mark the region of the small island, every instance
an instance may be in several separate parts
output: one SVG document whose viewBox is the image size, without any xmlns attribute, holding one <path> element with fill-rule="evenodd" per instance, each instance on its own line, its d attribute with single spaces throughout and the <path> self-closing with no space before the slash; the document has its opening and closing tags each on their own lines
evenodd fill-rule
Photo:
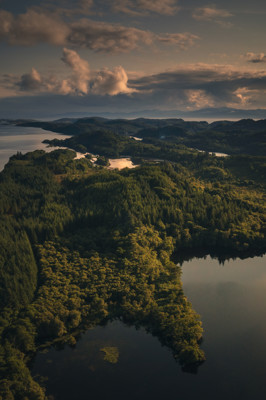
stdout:
<svg viewBox="0 0 266 400">
<path fill-rule="evenodd" d="M 104 353 L 104 360 L 112 364 L 116 364 L 118 362 L 119 356 L 119 351 L 117 347 L 105 347 L 100 349 L 100 351 Z"/>
</svg>

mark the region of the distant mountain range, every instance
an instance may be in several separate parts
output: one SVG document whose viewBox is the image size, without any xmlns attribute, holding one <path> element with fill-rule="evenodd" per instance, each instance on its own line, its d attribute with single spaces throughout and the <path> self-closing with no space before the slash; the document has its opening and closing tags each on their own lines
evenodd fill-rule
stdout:
<svg viewBox="0 0 266 400">
<path fill-rule="evenodd" d="M 197 110 L 190 111 L 170 110 L 158 110 L 154 109 L 150 110 L 140 110 L 124 112 L 119 110 L 115 112 L 105 112 L 101 111 L 97 112 L 84 111 L 80 112 L 73 111 L 69 111 L 61 113 L 59 112 L 52 114 L 48 114 L 44 111 L 39 111 L 36 116 L 31 114 L 31 109 L 26 112 L 16 113 L 16 118 L 23 118 L 28 119 L 35 118 L 45 120 L 66 119 L 73 118 L 77 119 L 85 117 L 92 117 L 96 115 L 100 117 L 113 119 L 122 118 L 126 119 L 139 118 L 178 118 L 200 120 L 206 120 L 210 121 L 223 119 L 228 120 L 233 120 L 250 118 L 255 119 L 266 119 L 266 109 L 257 109 L 253 110 L 245 109 L 238 109 L 223 107 L 221 108 L 204 108 Z M 0 113 L 0 119 L 14 119 L 14 113 L 9 112 L 7 113 L 2 110 Z"/>
<path fill-rule="evenodd" d="M 57 116 L 56 118 L 71 118 L 92 117 L 96 115 L 100 117 L 113 119 L 120 118 L 130 119 L 133 118 L 180 118 L 184 119 L 211 120 L 223 119 L 232 120 L 251 118 L 254 119 L 266 119 L 266 109 L 244 110 L 229 108 L 223 107 L 225 108 L 205 108 L 197 110 L 191 111 L 169 110 L 151 110 L 135 111 L 126 113 L 122 112 L 101 112 L 97 113 L 93 112 L 84 113 L 78 113 L 78 112 L 62 114 Z"/>
</svg>

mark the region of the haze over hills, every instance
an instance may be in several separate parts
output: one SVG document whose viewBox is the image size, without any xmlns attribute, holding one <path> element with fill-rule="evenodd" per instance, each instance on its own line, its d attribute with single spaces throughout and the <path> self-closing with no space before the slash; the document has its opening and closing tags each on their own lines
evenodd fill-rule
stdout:
<svg viewBox="0 0 266 400">
<path fill-rule="evenodd" d="M 45 97 L 41 97 L 34 108 L 27 97 L 19 97 L 12 100 L 12 106 L 11 108 L 9 99 L 0 99 L 0 119 L 11 119 L 18 118 L 54 120 L 64 118 L 75 118 L 92 117 L 96 115 L 103 118 L 109 118 L 113 119 L 120 118 L 130 119 L 137 118 L 177 118 L 203 120 L 208 120 L 210 121 L 220 119 L 234 120 L 247 118 L 258 119 L 262 119 L 266 118 L 266 109 L 239 109 L 226 107 L 216 108 L 204 108 L 188 111 L 172 109 L 167 110 L 155 109 L 140 109 L 128 110 L 123 107 L 110 107 L 105 111 L 99 108 L 90 106 L 78 106 L 67 104 L 63 98 L 60 102 L 60 95 L 58 101 L 54 106 L 49 106 L 49 99 Z"/>
<path fill-rule="evenodd" d="M 89 117 L 96 115 L 100 117 L 107 118 L 172 118 L 176 118 L 204 120 L 210 120 L 223 119 L 232 120 L 249 118 L 256 119 L 262 119 L 266 118 L 266 109 L 238 109 L 223 107 L 221 108 L 204 108 L 196 110 L 187 111 L 175 110 L 162 110 L 156 109 L 131 111 L 127 112 L 118 111 L 114 112 L 96 112 L 77 113 L 79 112 L 67 113 L 66 116 L 61 114 L 61 118 L 69 116 L 74 118 Z"/>
</svg>

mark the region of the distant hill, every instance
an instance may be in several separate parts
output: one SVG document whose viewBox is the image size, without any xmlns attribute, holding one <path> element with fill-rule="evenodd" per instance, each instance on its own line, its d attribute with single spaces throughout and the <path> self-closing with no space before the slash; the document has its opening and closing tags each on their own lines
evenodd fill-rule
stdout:
<svg viewBox="0 0 266 400">
<path fill-rule="evenodd" d="M 91 134 L 107 133 L 127 137 L 136 137 L 144 139 L 144 142 L 151 144 L 161 145 L 166 142 L 189 147 L 210 152 L 219 152 L 229 154 L 239 154 L 262 155 L 266 155 L 266 119 L 256 121 L 252 119 L 244 119 L 237 121 L 229 121 L 225 120 L 209 123 L 205 121 L 186 121 L 182 119 L 171 118 L 167 119 L 157 119 L 139 118 L 130 120 L 128 119 L 110 119 L 98 117 L 89 117 L 91 118 L 69 119 L 62 119 L 49 122 L 28 120 L 18 120 L 13 122 L 20 126 L 37 127 L 52 131 L 77 137 L 75 141 L 75 148 L 80 144 L 88 148 L 88 140 L 92 139 Z"/>
</svg>

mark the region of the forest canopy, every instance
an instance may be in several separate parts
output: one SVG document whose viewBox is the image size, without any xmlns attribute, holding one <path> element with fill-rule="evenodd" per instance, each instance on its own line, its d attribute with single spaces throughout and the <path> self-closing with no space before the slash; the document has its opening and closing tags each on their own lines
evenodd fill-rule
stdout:
<svg viewBox="0 0 266 400">
<path fill-rule="evenodd" d="M 1 305 L 0 326 L 1 334 L 0 357 L 0 399 L 45 399 L 45 388 L 31 377 L 29 362 L 37 351 L 58 342 L 74 343 L 78 331 L 118 318 L 126 323 L 144 327 L 170 349 L 183 368 L 204 362 L 205 356 L 199 345 L 203 332 L 201 321 L 183 292 L 180 266 L 174 262 L 183 253 L 191 254 L 198 249 L 207 253 L 245 256 L 265 252 L 265 157 L 241 155 L 220 159 L 210 154 L 197 152 L 179 144 L 159 141 L 141 143 L 114 133 L 102 132 L 81 136 L 71 147 L 82 144 L 86 151 L 97 151 L 103 161 L 94 166 L 90 158 L 75 159 L 75 152 L 71 150 L 56 150 L 50 153 L 39 151 L 13 156 L 0 175 L 0 247 L 0 299 Z M 126 149 L 141 160 L 141 165 L 133 169 L 109 170 L 107 156 L 122 154 Z M 161 157 L 161 162 L 154 161 L 154 157 Z"/>
</svg>

